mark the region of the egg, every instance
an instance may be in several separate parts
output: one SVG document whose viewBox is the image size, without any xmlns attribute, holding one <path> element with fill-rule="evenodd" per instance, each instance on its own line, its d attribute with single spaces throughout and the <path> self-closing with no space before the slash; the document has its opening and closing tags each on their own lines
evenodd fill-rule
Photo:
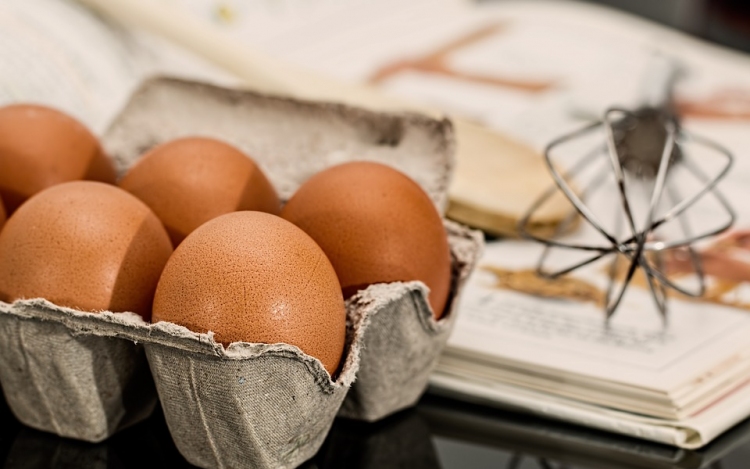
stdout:
<svg viewBox="0 0 750 469">
<path fill-rule="evenodd" d="M 343 296 L 334 270 L 324 253 L 308 235 L 290 223 L 276 216 L 259 212 L 243 211 L 220 216 L 199 227 L 180 244 L 167 264 L 158 285 L 153 306 L 153 322 L 166 321 L 181 325 L 199 333 L 214 332 L 215 340 L 226 345 L 236 342 L 271 343 L 287 343 L 298 347 L 308 355 L 318 358 L 329 373 L 333 374 L 338 367 L 344 349 L 346 318 Z"/>
<path fill-rule="evenodd" d="M 18 299 L 44 298 L 55 304 L 91 312 L 107 310 L 116 312 L 131 311 L 149 319 L 154 292 L 163 268 L 172 252 L 172 247 L 165 229 L 148 207 L 132 195 L 112 185 L 87 181 L 75 181 L 54 186 L 32 197 L 10 217 L 0 235 L 0 301 L 11 302 Z"/>
<path fill-rule="evenodd" d="M 18 104 L 0 108 L 0 193 L 8 215 L 12 214 L 26 199 L 53 185 L 74 180 L 91 180 L 114 184 L 116 180 L 115 170 L 112 163 L 105 154 L 97 138 L 83 125 L 73 118 L 57 110 L 42 106 L 27 104 Z"/>
<path fill-rule="evenodd" d="M 386 165 L 370 162 L 353 162 L 332 167 L 313 176 L 301 186 L 282 210 L 282 217 L 298 226 L 315 240 L 331 261 L 347 298 L 370 284 L 420 280 L 430 289 L 429 301 L 434 317 L 441 318 L 449 295 L 451 283 L 451 256 L 446 234 L 441 217 L 432 201 L 419 185 L 402 173 Z"/>
<path fill-rule="evenodd" d="M 164 223 L 175 246 L 200 225 L 220 215 L 234 211 L 249 210 L 278 214 L 280 210 L 280 201 L 274 189 L 262 171 L 253 160 L 229 144 L 211 138 L 193 137 L 175 140 L 156 147 L 140 159 L 119 183 L 120 187 L 131 193 L 146 203 Z"/>
</svg>

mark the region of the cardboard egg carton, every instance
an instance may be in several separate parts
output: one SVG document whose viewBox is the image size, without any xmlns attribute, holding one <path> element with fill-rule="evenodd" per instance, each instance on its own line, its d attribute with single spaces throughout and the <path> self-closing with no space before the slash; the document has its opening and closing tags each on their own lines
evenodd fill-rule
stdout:
<svg viewBox="0 0 750 469">
<path fill-rule="evenodd" d="M 428 305 L 426 287 L 420 282 L 373 285 L 347 301 L 347 338 L 342 370 L 332 379 L 320 362 L 291 345 L 235 343 L 226 348 L 214 341 L 212 333 L 198 334 L 171 323 L 149 324 L 133 313 L 87 313 L 59 307 L 41 299 L 16 301 L 12 306 L 0 302 L 0 382 L 12 411 L 24 424 L 63 436 L 96 443 L 150 415 L 159 396 L 174 443 L 190 463 L 207 468 L 241 467 L 295 467 L 316 454 L 337 414 L 373 421 L 416 403 L 453 324 L 458 294 L 478 258 L 482 235 L 446 220 L 453 260 L 452 296 L 443 319 L 435 322 Z M 450 122 L 409 114 L 382 114 L 340 105 L 299 101 L 168 78 L 148 80 L 134 95 L 102 139 L 105 148 L 114 159 L 121 174 L 151 147 L 178 137 L 199 135 L 222 139 L 244 151 L 260 165 L 285 201 L 311 175 L 331 165 L 354 160 L 379 161 L 397 168 L 419 182 L 443 214 L 453 161 L 454 143 Z"/>
</svg>

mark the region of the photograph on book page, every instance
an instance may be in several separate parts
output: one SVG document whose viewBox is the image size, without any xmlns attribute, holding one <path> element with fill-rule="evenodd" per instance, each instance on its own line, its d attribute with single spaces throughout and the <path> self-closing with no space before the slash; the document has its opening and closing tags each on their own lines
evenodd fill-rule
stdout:
<svg viewBox="0 0 750 469">
<path fill-rule="evenodd" d="M 96 131 L 101 131 L 137 84 L 145 70 L 139 55 L 140 45 L 134 37 L 127 32 L 101 20 L 83 7 L 72 2 L 43 0 L 16 1 L 11 0 L 0 4 L 0 104 L 29 101 L 48 105 L 65 111 L 76 117 Z"/>
</svg>

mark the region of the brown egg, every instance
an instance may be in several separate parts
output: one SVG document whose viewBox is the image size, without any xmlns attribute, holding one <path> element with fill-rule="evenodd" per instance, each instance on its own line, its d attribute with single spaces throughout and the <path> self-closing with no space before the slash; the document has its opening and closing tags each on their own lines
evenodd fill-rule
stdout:
<svg viewBox="0 0 750 469">
<path fill-rule="evenodd" d="M 234 211 L 249 210 L 278 214 L 280 210 L 280 201 L 274 189 L 259 167 L 248 157 L 236 148 L 223 142 L 208 138 L 197 137 L 179 139 L 160 145 L 146 154 L 128 173 L 120 182 L 120 186 L 146 203 L 164 223 L 175 246 L 200 225 L 220 215 Z"/>
<path fill-rule="evenodd" d="M 0 300 L 8 302 L 24 298 L 44 298 L 56 304 L 92 312 L 107 310 L 118 312 L 129 311 L 138 313 L 148 320 L 155 289 L 164 266 L 172 252 L 172 247 L 165 229 L 148 207 L 136 198 L 114 186 L 88 181 L 77 181 L 54 186 L 32 197 L 9 218 L 0 236 Z"/>
<path fill-rule="evenodd" d="M 6 212 L 10 215 L 29 197 L 53 185 L 74 180 L 92 180 L 114 184 L 116 179 L 115 171 L 111 161 L 105 155 L 96 137 L 85 127 L 75 119 L 59 111 L 38 105 L 18 104 L 0 108 L 0 194 L 5 204 Z"/>
<path fill-rule="evenodd" d="M 227 345 L 234 342 L 283 343 L 295 345 L 309 355 L 318 358 L 329 373 L 333 374 L 338 367 L 344 349 L 346 315 L 341 289 L 332 266 L 322 251 L 309 236 L 290 223 L 274 215 L 246 211 L 223 215 L 199 227 L 180 244 L 166 266 L 158 285 L 153 305 L 153 322 L 166 321 L 178 324 L 199 333 L 214 332 L 216 341 Z"/>
<path fill-rule="evenodd" d="M 412 180 L 398 171 L 382 164 L 367 162 L 356 162 L 339 165 L 318 173 L 301 186 L 282 211 L 282 217 L 292 222 L 308 234 L 319 244 L 335 268 L 346 298 L 374 283 L 421 280 L 430 288 L 429 302 L 436 318 L 441 317 L 449 294 L 451 277 L 451 258 L 445 230 L 441 218 L 429 196 Z"/>
</svg>

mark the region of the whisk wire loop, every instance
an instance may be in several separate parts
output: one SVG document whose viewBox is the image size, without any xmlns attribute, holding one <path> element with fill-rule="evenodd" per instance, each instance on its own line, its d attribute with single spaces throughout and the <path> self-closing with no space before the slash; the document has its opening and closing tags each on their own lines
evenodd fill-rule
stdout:
<svg viewBox="0 0 750 469">
<path fill-rule="evenodd" d="M 532 205 L 519 222 L 519 231 L 522 237 L 542 243 L 544 247 L 536 265 L 537 274 L 546 278 L 554 279 L 613 255 L 608 271 L 609 281 L 604 300 L 604 310 L 607 321 L 614 315 L 637 271 L 641 270 L 656 307 L 666 325 L 668 289 L 693 298 L 702 296 L 706 289 L 703 267 L 693 243 L 716 235 L 731 227 L 736 217 L 734 210 L 717 186 L 733 165 L 733 156 L 726 148 L 711 140 L 685 131 L 674 116 L 663 108 L 644 108 L 634 111 L 613 107 L 606 111 L 601 121 L 594 122 L 552 141 L 544 150 L 544 160 L 554 182 Z M 616 232 L 611 233 L 586 202 L 603 189 L 608 174 L 613 175 L 622 213 L 615 213 Z M 539 210 L 561 191 L 573 207 L 549 237 L 531 231 L 532 222 Z M 596 146 L 578 159 L 563 173 L 553 161 L 552 155 L 560 146 L 603 130 L 607 141 Z M 684 214 L 707 195 L 711 195 L 725 214 L 720 223 L 694 235 Z M 664 255 L 687 254 L 698 288 L 687 288 L 669 278 Z M 684 199 L 670 181 L 675 165 L 680 165 L 701 184 L 700 189 Z M 603 245 L 561 239 L 580 218 L 605 239 Z M 721 158 L 719 170 L 710 176 L 694 162 L 685 149 L 693 144 Z M 630 197 L 632 191 L 642 184 L 637 181 L 645 181 L 652 189 L 645 195 L 648 204 L 642 226 L 638 228 Z M 548 268 L 550 252 L 556 248 L 589 252 L 593 254 L 562 267 Z M 572 182 L 580 173 L 592 169 L 604 153 L 608 163 L 596 171 L 589 185 L 579 190 L 575 190 Z M 676 219 L 681 233 L 678 239 L 660 240 L 654 231 Z M 622 219 L 627 222 L 628 233 L 621 241 Z M 660 215 L 656 216 L 665 199 L 670 207 Z M 635 186 L 631 187 L 626 172 L 634 176 Z M 627 268 L 623 275 L 620 264 L 627 261 Z"/>
</svg>

